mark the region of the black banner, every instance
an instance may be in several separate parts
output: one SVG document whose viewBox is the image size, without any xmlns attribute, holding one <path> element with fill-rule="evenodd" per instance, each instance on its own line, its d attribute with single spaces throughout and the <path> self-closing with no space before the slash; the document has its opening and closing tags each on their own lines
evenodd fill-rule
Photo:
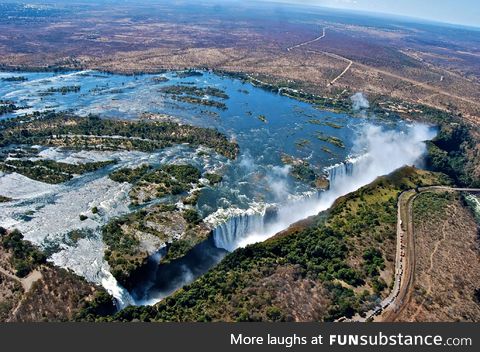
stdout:
<svg viewBox="0 0 480 352">
<path fill-rule="evenodd" d="M 230 324 L 224 323 L 198 324 L 180 323 L 176 324 L 168 323 L 146 324 L 142 323 L 120 324 L 75 324 L 40 323 L 36 324 L 0 324 L 0 345 L 2 351 L 24 351 L 45 350 L 50 352 L 59 351 L 138 351 L 148 349 L 154 351 L 227 351 L 453 351 L 478 351 L 478 337 L 480 325 L 463 323 L 453 324 L 369 324 L 347 323 L 340 324 L 326 323 L 293 324 L 249 323 Z"/>
</svg>

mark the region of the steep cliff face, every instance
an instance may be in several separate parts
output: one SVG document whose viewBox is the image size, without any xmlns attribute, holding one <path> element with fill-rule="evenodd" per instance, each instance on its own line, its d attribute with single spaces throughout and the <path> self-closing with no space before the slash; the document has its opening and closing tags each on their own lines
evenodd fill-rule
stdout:
<svg viewBox="0 0 480 352">
<path fill-rule="evenodd" d="M 62 321 L 71 321 L 88 305 L 91 314 L 96 316 L 112 314 L 116 311 L 112 298 L 101 288 L 87 282 L 82 278 L 68 271 L 45 263 L 45 256 L 34 246 L 23 240 L 23 236 L 18 231 L 8 232 L 0 228 L 0 321 L 17 322 Z"/>
<path fill-rule="evenodd" d="M 428 143 L 428 154 L 427 163 L 430 169 L 445 173 L 454 179 L 456 183 L 462 186 L 467 186 L 478 187 L 480 184 L 480 128 L 477 126 L 469 126 L 459 121 L 457 122 L 441 123 L 440 132 L 434 140 Z"/>
<path fill-rule="evenodd" d="M 379 299 L 389 294 L 392 278 L 395 252 L 397 199 L 402 190 L 446 182 L 443 176 L 409 167 L 405 167 L 388 176 L 379 178 L 369 185 L 338 199 L 329 210 L 264 242 L 239 249 L 229 255 L 215 268 L 199 279 L 153 307 L 130 307 L 114 316 L 115 320 L 194 321 L 298 321 L 329 320 L 364 312 L 374 306 Z"/>
</svg>

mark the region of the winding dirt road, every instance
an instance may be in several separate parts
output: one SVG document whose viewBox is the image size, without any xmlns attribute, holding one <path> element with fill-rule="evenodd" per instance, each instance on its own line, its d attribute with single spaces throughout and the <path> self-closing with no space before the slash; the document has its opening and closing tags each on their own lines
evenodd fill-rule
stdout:
<svg viewBox="0 0 480 352">
<path fill-rule="evenodd" d="M 350 69 L 354 62 L 351 60 L 335 54 L 323 51 L 307 50 L 307 53 L 322 54 L 342 61 L 346 61 L 348 64 L 346 68 L 336 77 L 327 84 L 327 87 L 334 85 L 337 81 L 343 77 Z M 293 46 L 286 49 L 288 52 L 294 49 L 313 43 L 322 39 L 326 36 L 326 31 L 327 27 L 324 27 L 322 35 L 312 40 L 301 43 Z"/>
<path fill-rule="evenodd" d="M 395 321 L 406 305 L 410 298 L 413 287 L 415 275 L 415 248 L 414 225 L 414 217 L 413 204 L 417 197 L 423 193 L 428 192 L 440 191 L 453 192 L 471 192 L 480 193 L 480 189 L 474 188 L 455 188 L 443 186 L 432 186 L 408 190 L 400 194 L 397 205 L 397 241 L 394 286 L 389 296 L 382 301 L 379 305 L 372 310 L 366 313 L 366 317 L 355 316 L 349 319 L 345 317 L 335 320 L 338 322 L 362 322 L 371 321 L 380 322 Z"/>
<path fill-rule="evenodd" d="M 20 278 L 15 275 L 12 274 L 0 267 L 0 273 L 1 273 L 10 278 L 20 283 L 24 289 L 25 293 L 29 292 L 33 284 L 37 281 L 42 278 L 42 274 L 38 271 L 36 270 L 32 271 L 29 275 L 24 278 Z"/>
<path fill-rule="evenodd" d="M 459 100 L 475 106 L 480 106 L 480 102 L 458 95 L 447 92 L 442 89 L 431 84 L 433 82 L 422 82 L 412 79 L 375 67 L 363 64 L 333 53 L 324 51 L 310 50 L 306 50 L 307 53 L 325 55 L 348 63 L 347 67 L 336 77 L 327 84 L 327 88 L 333 85 L 349 71 L 354 64 L 357 67 L 362 68 L 368 71 L 373 71 L 380 75 L 383 75 L 400 81 L 413 87 L 420 87 L 430 92 L 429 96 L 442 95 L 450 98 Z M 320 40 L 326 36 L 326 27 L 324 27 L 322 35 L 312 40 L 295 45 L 286 49 L 288 51 L 305 46 Z M 440 82 L 443 82 L 445 77 L 440 74 Z"/>
<path fill-rule="evenodd" d="M 397 233 L 397 244 L 396 263 L 394 288 L 390 296 L 382 302 L 381 308 L 377 308 L 373 315 L 366 317 L 378 321 L 395 321 L 409 300 L 412 292 L 415 275 L 415 249 L 414 226 L 414 218 L 413 205 L 416 198 L 422 193 L 435 191 L 458 192 L 480 192 L 480 189 L 474 188 L 454 188 L 442 186 L 431 186 L 403 192 L 399 197 L 398 206 Z"/>
<path fill-rule="evenodd" d="M 286 49 L 288 52 L 296 48 L 303 47 L 301 46 L 307 45 L 313 43 L 322 39 L 326 36 L 326 28 L 328 27 L 324 27 L 323 30 L 323 34 L 320 36 L 312 40 L 304 42 L 301 43 L 293 46 Z"/>
<path fill-rule="evenodd" d="M 23 286 L 24 294 L 16 306 L 9 315 L 10 317 L 5 322 L 10 322 L 14 321 L 14 317 L 15 317 L 17 312 L 22 304 L 25 296 L 31 289 L 34 283 L 40 280 L 43 276 L 39 270 L 33 270 L 29 275 L 24 278 L 21 278 L 0 267 L 0 273 L 15 281 L 19 282 Z"/>
</svg>

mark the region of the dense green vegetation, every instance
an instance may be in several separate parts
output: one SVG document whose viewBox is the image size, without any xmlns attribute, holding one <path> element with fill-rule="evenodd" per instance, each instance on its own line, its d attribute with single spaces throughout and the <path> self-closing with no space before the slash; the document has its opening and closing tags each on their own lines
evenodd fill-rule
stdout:
<svg viewBox="0 0 480 352">
<path fill-rule="evenodd" d="M 181 85 L 174 85 L 160 88 L 159 91 L 162 93 L 170 95 L 172 99 L 183 102 L 193 104 L 205 106 L 214 107 L 223 110 L 228 109 L 225 103 L 210 99 L 204 97 L 214 97 L 222 99 L 228 99 L 229 97 L 223 90 L 213 87 L 201 87 Z"/>
<path fill-rule="evenodd" d="M 203 73 L 199 71 L 193 70 L 187 70 L 185 71 L 180 71 L 176 73 L 176 77 L 181 78 L 195 77 L 199 77 L 203 76 Z"/>
<path fill-rule="evenodd" d="M 145 170 L 140 170 L 140 172 L 144 171 L 143 175 L 139 173 L 137 178 L 132 180 L 136 183 L 130 192 L 130 196 L 135 203 L 139 202 L 142 203 L 154 198 L 160 198 L 169 195 L 178 195 L 188 191 L 192 188 L 192 185 L 197 183 L 201 177 L 201 172 L 196 168 L 190 165 L 164 165 L 151 171 Z"/>
<path fill-rule="evenodd" d="M 282 268 L 295 267 L 298 276 L 289 280 L 308 280 L 324 288 L 328 306 L 318 307 L 323 320 L 333 320 L 343 316 L 349 316 L 369 310 L 380 297 L 388 294 L 386 283 L 381 280 L 379 274 L 388 265 L 392 266 L 395 250 L 396 216 L 396 201 L 402 190 L 449 181 L 443 176 L 407 167 L 400 170 L 338 200 L 330 210 L 317 216 L 309 225 L 299 226 L 267 241 L 239 249 L 229 255 L 215 268 L 199 279 L 153 307 L 129 307 L 109 319 L 127 321 L 135 319 L 151 321 L 208 321 L 225 320 L 229 321 L 292 320 L 289 307 L 280 303 L 285 299 L 276 297 L 282 293 L 260 283 L 265 282 Z"/>
<path fill-rule="evenodd" d="M 140 179 L 149 172 L 153 170 L 152 166 L 147 165 L 143 165 L 136 168 L 125 168 L 117 170 L 113 172 L 109 175 L 109 178 L 116 182 L 123 183 L 123 182 L 134 183 Z"/>
<path fill-rule="evenodd" d="M 426 219 L 431 219 L 441 214 L 445 211 L 446 206 L 452 202 L 455 196 L 451 193 L 447 192 L 440 193 L 434 192 L 425 192 L 418 196 L 415 201 L 414 206 L 415 222 L 420 222 Z"/>
<path fill-rule="evenodd" d="M 33 245 L 29 242 L 23 240 L 23 236 L 17 229 L 10 232 L 0 227 L 0 243 L 4 249 L 11 251 L 12 255 L 10 261 L 12 266 L 16 271 L 16 275 L 20 277 L 25 277 L 39 265 L 46 263 L 46 256 Z"/>
<path fill-rule="evenodd" d="M 174 85 L 172 86 L 162 87 L 159 91 L 165 94 L 176 95 L 189 95 L 198 97 L 211 96 L 223 99 L 228 99 L 229 97 L 224 91 L 218 88 L 212 87 L 202 87 L 190 86 Z"/>
<path fill-rule="evenodd" d="M 154 168 L 148 165 L 143 165 L 136 168 L 126 168 L 115 171 L 108 176 L 116 182 L 127 182 L 135 185 L 130 192 L 130 196 L 134 204 L 139 203 L 143 203 L 155 198 L 160 198 L 169 195 L 177 195 L 189 191 L 194 183 L 196 185 L 201 177 L 201 172 L 193 166 L 189 165 L 179 165 L 173 164 L 169 165 L 164 165 L 158 168 Z M 186 202 L 192 205 L 196 204 L 196 202 Z M 213 178 L 215 181 L 215 176 L 207 176 Z"/>
<path fill-rule="evenodd" d="M 75 315 L 73 319 L 75 321 L 88 321 L 93 320 L 97 317 L 107 316 L 114 314 L 116 309 L 111 297 L 105 290 L 100 290 L 95 293 L 93 300 L 85 301 L 81 302 L 83 303 L 79 310 Z"/>
<path fill-rule="evenodd" d="M 10 202 L 12 200 L 11 198 L 0 195 L 0 203 Z"/>
<path fill-rule="evenodd" d="M 221 110 L 227 110 L 227 107 L 225 103 L 213 100 L 195 97 L 187 96 L 179 96 L 173 95 L 172 99 L 182 102 L 192 104 L 204 106 L 217 108 Z"/>
<path fill-rule="evenodd" d="M 111 268 L 111 274 L 123 285 L 128 286 L 128 279 L 132 272 L 136 270 L 145 264 L 147 257 L 146 253 L 139 250 L 140 241 L 132 232 L 122 231 L 122 226 L 132 220 L 131 217 L 127 216 L 112 221 L 102 228 L 102 232 L 103 240 L 108 248 L 105 252 L 105 258 Z"/>
<path fill-rule="evenodd" d="M 200 179 L 201 175 L 200 171 L 195 167 L 191 165 L 185 164 L 169 164 L 161 167 L 161 170 L 166 173 L 175 178 L 175 180 L 183 184 L 196 183 Z"/>
<path fill-rule="evenodd" d="M 52 87 L 51 87 L 44 92 L 43 95 L 49 95 L 55 93 L 60 93 L 63 95 L 65 95 L 69 93 L 76 93 L 80 92 L 81 87 L 76 85 L 72 86 Z"/>
<path fill-rule="evenodd" d="M 12 77 L 7 77 L 1 78 L 1 81 L 8 82 L 21 82 L 28 81 L 28 78 L 23 76 L 10 76 Z"/>
<path fill-rule="evenodd" d="M 320 131 L 316 133 L 316 137 L 320 140 L 331 144 L 337 147 L 341 148 L 345 148 L 345 146 L 342 140 L 336 137 L 332 136 L 327 136 L 321 132 Z"/>
<path fill-rule="evenodd" d="M 7 103 L 9 104 L 0 104 L 0 116 L 6 114 L 11 113 L 18 109 L 18 108 L 15 104 L 11 103 Z"/>
<path fill-rule="evenodd" d="M 158 237 L 162 242 L 167 244 L 167 255 L 162 262 L 166 262 L 176 259 L 186 254 L 194 245 L 203 240 L 210 234 L 210 230 L 204 226 L 197 211 L 193 209 L 180 210 L 174 205 L 163 205 L 149 207 L 110 221 L 102 230 L 103 240 L 107 248 L 105 252 L 105 260 L 109 263 L 113 276 L 125 287 L 130 288 L 131 283 L 130 279 L 132 275 L 144 266 L 149 256 L 141 244 L 143 236 Z M 180 238 L 176 237 L 181 234 Z"/>
<path fill-rule="evenodd" d="M 184 257 L 192 248 L 192 243 L 189 241 L 179 239 L 181 240 L 175 240 L 171 243 L 167 245 L 167 252 L 166 256 L 162 258 L 161 263 L 164 264 L 170 263 L 172 261 L 176 259 Z"/>
<path fill-rule="evenodd" d="M 238 145 L 227 140 L 225 136 L 213 129 L 202 128 L 186 125 L 181 125 L 168 121 L 156 122 L 148 121 L 125 121 L 102 119 L 96 116 L 78 117 L 65 113 L 36 113 L 30 116 L 0 121 L 0 147 L 12 144 L 47 145 L 62 146 L 71 148 L 88 149 L 116 150 L 120 149 L 150 151 L 182 143 L 188 143 L 194 146 L 204 145 L 229 158 L 236 158 L 238 151 Z"/>
<path fill-rule="evenodd" d="M 310 167 L 309 163 L 305 162 L 303 163 L 299 163 L 292 166 L 291 171 L 291 175 L 297 179 L 302 181 L 306 183 L 312 184 L 317 178 L 317 176 L 314 170 Z"/>
<path fill-rule="evenodd" d="M 385 264 L 383 256 L 381 251 L 373 247 L 371 247 L 366 249 L 363 255 L 364 263 L 363 270 L 366 276 L 371 278 L 372 287 L 375 293 L 378 294 L 382 292 L 386 288 L 386 284 L 379 276 L 380 272 L 385 268 Z"/>
<path fill-rule="evenodd" d="M 220 175 L 216 173 L 206 173 L 204 176 L 209 182 L 212 185 L 214 185 L 221 182 L 223 177 Z"/>
<path fill-rule="evenodd" d="M 442 124 L 442 125 L 436 138 L 432 141 L 428 143 L 428 166 L 433 170 L 442 172 L 454 179 L 457 184 L 464 186 L 480 187 L 480 153 L 478 140 L 473 137 L 470 127 L 459 123 Z"/>
<path fill-rule="evenodd" d="M 200 223 L 202 219 L 200 216 L 200 215 L 197 210 L 193 209 L 185 209 L 182 214 L 184 219 L 186 220 L 189 225 L 189 226 L 194 225 L 196 225 Z"/>
<path fill-rule="evenodd" d="M 71 179 L 76 175 L 79 175 L 95 171 L 108 165 L 115 163 L 115 161 L 96 162 L 81 164 L 70 164 L 58 162 L 51 160 L 38 160 L 34 161 L 13 159 L 14 160 L 8 160 L 0 161 L 0 170 L 7 173 L 14 172 L 21 174 L 31 179 L 52 184 L 57 184 L 65 182 Z"/>
</svg>

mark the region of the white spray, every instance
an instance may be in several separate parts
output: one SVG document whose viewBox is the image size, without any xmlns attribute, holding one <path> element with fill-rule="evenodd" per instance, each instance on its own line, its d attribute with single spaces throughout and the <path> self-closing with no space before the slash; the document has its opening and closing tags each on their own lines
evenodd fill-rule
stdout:
<svg viewBox="0 0 480 352">
<path fill-rule="evenodd" d="M 216 241 L 217 246 L 223 243 L 220 247 L 230 251 L 236 248 L 268 239 L 277 233 L 287 228 L 292 224 L 329 208 L 337 198 L 356 190 L 370 183 L 380 176 L 388 174 L 403 166 L 417 164 L 426 151 L 425 141 L 434 138 L 435 132 L 430 127 L 420 124 L 416 124 L 409 127 L 407 132 L 391 130 L 386 130 L 379 126 L 367 125 L 363 128 L 356 142 L 354 151 L 361 156 L 341 164 L 333 166 L 330 170 L 330 177 L 331 185 L 329 190 L 316 197 L 290 202 L 278 208 L 276 221 L 269 223 L 262 222 L 256 219 L 255 226 L 239 226 L 237 230 L 230 227 L 228 232 L 231 236 L 230 244 L 226 240 L 225 225 L 218 228 L 213 235 L 221 237 L 222 241 Z M 236 232 L 243 230 L 251 230 L 241 234 Z M 232 223 L 235 226 L 235 219 L 231 219 Z"/>
<path fill-rule="evenodd" d="M 363 109 L 368 109 L 370 106 L 369 102 L 362 92 L 358 92 L 351 96 L 350 98 L 352 102 L 352 107 L 354 111 L 359 111 Z"/>
</svg>

